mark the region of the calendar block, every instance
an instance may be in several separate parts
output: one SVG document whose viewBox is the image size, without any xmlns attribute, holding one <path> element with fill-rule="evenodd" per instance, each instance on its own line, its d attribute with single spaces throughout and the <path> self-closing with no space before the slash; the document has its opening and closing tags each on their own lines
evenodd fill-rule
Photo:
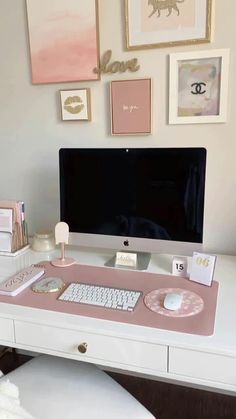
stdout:
<svg viewBox="0 0 236 419">
<path fill-rule="evenodd" d="M 187 277 L 187 272 L 188 262 L 186 257 L 179 257 L 175 256 L 174 258 L 173 256 L 172 267 L 172 274 L 176 276 L 185 277 Z"/>
<path fill-rule="evenodd" d="M 216 256 L 195 252 L 194 251 L 192 259 L 192 263 L 189 280 L 194 281 L 204 285 L 211 286 L 214 274 L 214 272 L 216 261 Z"/>
</svg>

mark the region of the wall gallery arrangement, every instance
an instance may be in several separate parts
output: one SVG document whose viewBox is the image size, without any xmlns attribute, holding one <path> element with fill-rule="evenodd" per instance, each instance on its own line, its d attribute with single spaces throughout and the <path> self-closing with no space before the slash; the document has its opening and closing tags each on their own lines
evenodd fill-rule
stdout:
<svg viewBox="0 0 236 419">
<path fill-rule="evenodd" d="M 111 49 L 107 50 L 100 59 L 99 54 L 99 27 L 98 0 L 58 0 L 54 2 L 45 2 L 39 4 L 38 0 L 26 0 L 33 84 L 90 81 L 100 80 L 101 75 L 113 75 L 126 72 L 137 73 L 140 68 L 139 59 L 130 57 L 124 61 L 113 60 Z M 195 51 L 191 51 L 169 54 L 169 124 L 217 123 L 226 121 L 227 111 L 227 98 L 230 49 Z M 203 44 L 211 41 L 213 0 L 119 0 L 124 3 L 125 19 L 126 50 L 135 50 Z M 137 78 L 128 80 L 115 80 L 110 83 L 111 135 L 144 135 L 151 134 L 152 104 L 152 83 L 150 78 Z M 90 88 L 60 90 L 60 104 L 62 121 L 91 121 Z"/>
</svg>

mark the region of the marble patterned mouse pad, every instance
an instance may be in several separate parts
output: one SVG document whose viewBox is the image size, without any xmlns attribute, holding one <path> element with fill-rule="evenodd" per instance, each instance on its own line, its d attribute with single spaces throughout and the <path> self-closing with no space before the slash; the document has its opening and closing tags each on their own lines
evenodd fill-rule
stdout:
<svg viewBox="0 0 236 419">
<path fill-rule="evenodd" d="M 204 306 L 203 300 L 200 296 L 195 293 L 191 291 L 178 288 L 163 288 L 157 289 L 152 291 L 144 297 L 144 301 L 145 305 L 152 311 L 161 315 L 171 317 L 186 317 L 195 315 L 199 313 L 203 310 Z M 183 296 L 183 300 L 180 308 L 176 310 L 169 310 L 164 307 L 164 300 L 167 294 L 170 293 L 179 294 Z"/>
</svg>

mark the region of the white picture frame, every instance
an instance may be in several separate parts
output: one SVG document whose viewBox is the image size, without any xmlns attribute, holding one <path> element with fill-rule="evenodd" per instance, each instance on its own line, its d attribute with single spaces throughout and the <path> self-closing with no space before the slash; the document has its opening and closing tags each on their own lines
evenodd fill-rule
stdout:
<svg viewBox="0 0 236 419">
<path fill-rule="evenodd" d="M 212 50 L 178 53 L 170 54 L 169 59 L 169 124 L 184 124 L 207 123 L 221 123 L 226 122 L 227 118 L 228 75 L 229 71 L 230 49 L 220 49 L 218 50 Z"/>
</svg>

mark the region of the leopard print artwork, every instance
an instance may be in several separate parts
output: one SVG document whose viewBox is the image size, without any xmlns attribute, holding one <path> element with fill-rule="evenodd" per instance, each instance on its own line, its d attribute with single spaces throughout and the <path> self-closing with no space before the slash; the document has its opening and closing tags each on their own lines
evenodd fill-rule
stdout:
<svg viewBox="0 0 236 419">
<path fill-rule="evenodd" d="M 148 5 L 151 5 L 153 8 L 152 12 L 149 16 L 149 17 L 153 16 L 157 11 L 158 14 L 158 18 L 159 16 L 160 18 L 161 10 L 168 9 L 168 12 L 167 17 L 171 15 L 173 9 L 176 11 L 178 16 L 179 16 L 180 12 L 177 3 L 182 3 L 186 0 L 148 0 Z"/>
</svg>

